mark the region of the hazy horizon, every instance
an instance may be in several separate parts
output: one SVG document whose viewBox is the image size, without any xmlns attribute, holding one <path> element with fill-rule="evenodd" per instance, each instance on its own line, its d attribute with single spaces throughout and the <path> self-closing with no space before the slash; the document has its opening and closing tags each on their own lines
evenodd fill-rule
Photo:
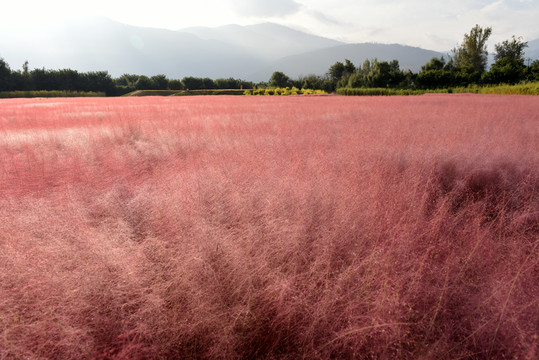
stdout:
<svg viewBox="0 0 539 360">
<path fill-rule="evenodd" d="M 467 1 L 461 0 L 439 1 L 415 0 L 408 1 L 396 0 L 365 0 L 361 1 L 341 0 L 275 0 L 269 1 L 231 0 L 201 0 L 195 3 L 182 1 L 160 0 L 149 2 L 120 0 L 114 2 L 99 0 L 89 3 L 74 1 L 52 0 L 45 3 L 33 0 L 22 2 L 11 2 L 4 4 L 0 20 L 0 30 L 5 31 L 10 28 L 23 28 L 29 32 L 38 31 L 48 24 L 53 24 L 61 19 L 71 19 L 82 15 L 99 16 L 129 25 L 176 30 L 195 26 L 216 27 L 229 24 L 248 25 L 270 22 L 293 28 L 308 33 L 348 43 L 376 42 L 389 44 L 396 43 L 438 51 L 446 51 L 456 46 L 475 24 L 485 27 L 490 26 L 493 30 L 488 49 L 493 49 L 494 44 L 515 36 L 522 36 L 526 42 L 539 38 L 539 27 L 535 24 L 539 14 L 539 2 L 532 0 L 500 0 L 496 1 L 480 0 Z"/>
</svg>

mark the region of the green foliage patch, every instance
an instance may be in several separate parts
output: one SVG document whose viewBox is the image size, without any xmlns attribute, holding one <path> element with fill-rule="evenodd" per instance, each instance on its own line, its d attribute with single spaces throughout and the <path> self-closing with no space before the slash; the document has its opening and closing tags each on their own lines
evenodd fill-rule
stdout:
<svg viewBox="0 0 539 360">
<path fill-rule="evenodd" d="M 380 96 L 403 95 L 420 95 L 428 93 L 468 93 L 489 94 L 512 95 L 539 95 L 539 82 L 532 82 L 514 85 L 501 84 L 503 85 L 487 85 L 483 86 L 475 85 L 471 85 L 464 87 L 457 87 L 441 89 L 431 89 L 427 90 L 415 89 L 372 88 L 340 88 L 336 90 L 337 95 L 352 96 Z"/>
<path fill-rule="evenodd" d="M 106 96 L 105 92 L 93 92 L 77 91 L 55 90 L 41 90 L 37 91 L 4 91 L 0 92 L 0 98 L 35 98 L 42 97 L 46 98 L 57 97 L 102 97 Z"/>
<path fill-rule="evenodd" d="M 173 95 L 179 91 L 176 90 L 137 90 L 124 95 L 122 96 L 168 96 Z"/>
<path fill-rule="evenodd" d="M 422 90 L 404 89 L 382 88 L 340 88 L 336 90 L 337 95 L 354 96 L 382 96 L 405 95 L 421 95 L 427 93 L 446 93 L 451 92 L 446 89 L 430 90 Z"/>
<path fill-rule="evenodd" d="M 537 82 L 532 82 L 513 85 L 504 84 L 498 85 L 491 85 L 483 86 L 473 85 L 466 87 L 452 88 L 453 92 L 458 93 L 473 93 L 488 94 L 511 95 L 539 95 L 539 81 L 535 81 Z"/>
<path fill-rule="evenodd" d="M 207 89 L 205 90 L 185 90 L 177 91 L 172 94 L 172 96 L 187 96 L 208 95 L 242 95 L 244 94 L 244 90 L 240 89 Z"/>
</svg>

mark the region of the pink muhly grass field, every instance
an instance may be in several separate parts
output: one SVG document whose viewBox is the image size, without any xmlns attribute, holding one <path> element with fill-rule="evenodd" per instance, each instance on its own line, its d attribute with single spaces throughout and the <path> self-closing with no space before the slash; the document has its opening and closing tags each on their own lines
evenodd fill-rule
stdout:
<svg viewBox="0 0 539 360">
<path fill-rule="evenodd" d="M 0 359 L 168 359 L 172 358 L 275 359 L 453 359 L 538 358 L 539 337 L 539 100 L 531 96 L 433 95 L 412 97 L 240 97 L 33 99 L 0 100 Z"/>
</svg>

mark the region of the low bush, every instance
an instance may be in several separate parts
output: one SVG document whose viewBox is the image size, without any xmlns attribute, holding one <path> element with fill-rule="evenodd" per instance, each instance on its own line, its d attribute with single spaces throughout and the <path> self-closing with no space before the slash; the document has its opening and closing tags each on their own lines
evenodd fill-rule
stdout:
<svg viewBox="0 0 539 360">
<path fill-rule="evenodd" d="M 380 96 L 403 95 L 420 95 L 430 93 L 474 93 L 481 94 L 520 95 L 539 95 L 539 82 L 533 82 L 529 83 L 526 83 L 514 85 L 488 85 L 482 86 L 476 85 L 472 85 L 465 87 L 457 87 L 442 89 L 421 90 L 407 89 L 379 88 L 340 88 L 335 92 L 339 95 L 358 96 Z"/>
<path fill-rule="evenodd" d="M 428 90 L 400 89 L 386 88 L 340 88 L 336 90 L 337 95 L 356 96 L 381 96 L 404 95 L 422 95 L 428 93 L 446 93 L 450 92 L 446 89 Z"/>
<path fill-rule="evenodd" d="M 177 90 L 137 90 L 124 95 L 122 96 L 170 96 L 175 94 L 179 91 Z"/>
<path fill-rule="evenodd" d="M 238 89 L 207 89 L 205 90 L 184 90 L 178 91 L 173 94 L 173 96 L 186 96 L 207 95 L 242 95 L 244 94 L 244 90 Z"/>
<path fill-rule="evenodd" d="M 56 97 L 104 97 L 106 96 L 105 92 L 90 92 L 76 91 L 54 90 L 42 90 L 38 91 L 8 91 L 0 92 L 0 98 L 34 98 L 41 97 L 45 98 Z"/>
<path fill-rule="evenodd" d="M 243 95 L 281 95 L 285 96 L 292 95 L 322 95 L 327 94 L 324 90 L 304 89 L 299 89 L 295 87 L 290 88 L 289 86 L 285 88 L 262 88 L 251 90 L 246 90 Z"/>
<path fill-rule="evenodd" d="M 511 95 L 539 95 L 539 82 L 528 82 L 530 83 L 525 83 L 513 85 L 489 85 L 483 86 L 473 85 L 466 87 L 454 88 L 453 91 L 460 93 L 471 93 L 488 94 Z"/>
</svg>

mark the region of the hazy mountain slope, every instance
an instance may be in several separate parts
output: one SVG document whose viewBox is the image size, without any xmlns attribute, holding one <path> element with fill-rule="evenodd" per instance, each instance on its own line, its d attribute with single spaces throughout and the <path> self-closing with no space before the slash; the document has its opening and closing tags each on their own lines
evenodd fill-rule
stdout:
<svg viewBox="0 0 539 360">
<path fill-rule="evenodd" d="M 207 40 L 215 40 L 243 48 L 269 60 L 277 60 L 283 57 L 344 44 L 338 41 L 312 35 L 283 26 L 270 23 L 246 26 L 228 25 L 214 28 L 202 27 L 193 27 L 180 30 L 182 32 L 190 33 Z"/>
<path fill-rule="evenodd" d="M 124 25 L 105 18 L 86 17 L 45 26 L 37 33 L 23 27 L 4 29 L 0 23 L 0 55 L 15 69 L 19 69 L 27 59 L 31 68 L 45 68 L 56 69 L 69 68 L 80 71 L 107 70 L 114 78 L 126 73 L 146 75 L 164 74 L 170 78 L 180 79 L 187 76 L 218 78 L 223 77 L 232 77 L 256 81 L 267 81 L 274 71 L 282 71 L 291 77 L 310 74 L 325 74 L 330 66 L 337 61 L 352 60 L 357 66 L 366 59 L 399 60 L 401 68 L 417 70 L 434 56 L 440 57 L 442 53 L 400 45 L 366 44 L 344 44 L 334 40 L 308 34 L 282 26 L 270 23 L 248 26 L 231 25 L 214 28 L 193 28 L 177 31 Z"/>
<path fill-rule="evenodd" d="M 401 69 L 409 69 L 416 72 L 433 57 L 439 57 L 445 54 L 437 52 L 414 47 L 393 44 L 389 45 L 385 44 L 364 43 L 362 44 L 349 44 L 313 51 L 298 55 L 288 56 L 272 63 L 261 71 L 249 75 L 257 80 L 262 79 L 268 79 L 273 71 L 281 71 L 293 78 L 303 75 L 314 74 L 325 74 L 331 65 L 338 61 L 343 62 L 345 58 L 351 60 L 356 66 L 360 65 L 366 60 L 376 58 L 381 61 L 390 61 L 394 59 L 398 59 Z"/>
<path fill-rule="evenodd" d="M 534 39 L 536 40 L 528 41 L 528 48 L 525 49 L 525 57 L 526 59 L 530 58 L 532 62 L 534 60 L 539 60 L 539 39 Z M 527 64 L 527 60 L 525 63 Z"/>
<path fill-rule="evenodd" d="M 184 76 L 232 77 L 240 77 L 249 72 L 254 71 L 266 60 L 243 48 L 213 40 L 204 40 L 192 34 L 173 31 L 124 25 L 102 18 L 92 18 L 52 25 L 38 34 L 29 34 L 23 38 L 14 36 L 3 36 L 0 40 L 0 55 L 14 68 L 18 68 L 27 59 L 30 63 L 30 67 L 61 68 L 70 68 L 82 71 L 107 70 L 115 77 L 125 73 L 132 73 L 149 75 L 164 74 L 172 78 L 180 78 Z"/>
</svg>

